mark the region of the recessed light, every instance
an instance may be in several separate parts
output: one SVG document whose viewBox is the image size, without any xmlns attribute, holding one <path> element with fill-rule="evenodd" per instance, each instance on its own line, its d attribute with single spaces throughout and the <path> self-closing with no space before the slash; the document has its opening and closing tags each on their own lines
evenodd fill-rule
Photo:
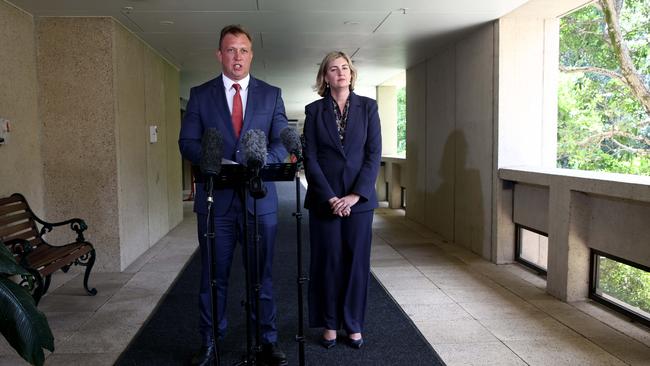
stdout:
<svg viewBox="0 0 650 366">
<path fill-rule="evenodd" d="M 347 20 L 343 22 L 344 25 L 348 25 L 353 26 L 359 25 L 361 24 L 357 21 L 349 20 Z"/>
<path fill-rule="evenodd" d="M 163 20 L 159 22 L 161 23 L 160 24 L 164 26 L 174 25 L 174 21 L 170 20 Z"/>
</svg>

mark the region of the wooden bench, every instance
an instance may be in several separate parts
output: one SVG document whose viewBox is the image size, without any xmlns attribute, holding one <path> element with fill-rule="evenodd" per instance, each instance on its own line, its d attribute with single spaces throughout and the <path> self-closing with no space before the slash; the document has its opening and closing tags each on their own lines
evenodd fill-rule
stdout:
<svg viewBox="0 0 650 366">
<path fill-rule="evenodd" d="M 37 217 L 31 209 L 23 195 L 15 193 L 8 197 L 0 198 L 0 243 L 4 243 L 15 256 L 17 261 L 33 275 L 36 283 L 31 285 L 24 279 L 22 285 L 28 287 L 37 303 L 49 288 L 52 273 L 60 269 L 66 273 L 73 264 L 86 267 L 83 284 L 87 293 L 92 296 L 96 295 L 97 289 L 88 287 L 88 280 L 95 261 L 95 251 L 93 245 L 86 241 L 82 233 L 88 228 L 84 221 L 77 218 L 55 223 L 49 223 Z M 51 245 L 44 240 L 44 236 L 56 227 L 67 225 L 77 234 L 75 242 L 59 246 Z"/>
</svg>

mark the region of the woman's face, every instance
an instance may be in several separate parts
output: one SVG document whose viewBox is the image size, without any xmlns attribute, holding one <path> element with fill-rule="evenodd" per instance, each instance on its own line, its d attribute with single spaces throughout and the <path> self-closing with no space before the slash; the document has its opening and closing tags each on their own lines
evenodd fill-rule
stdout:
<svg viewBox="0 0 650 366">
<path fill-rule="evenodd" d="M 351 81 L 351 71 L 346 59 L 342 57 L 338 57 L 330 62 L 327 67 L 325 76 L 325 80 L 330 86 L 330 88 L 334 90 L 339 89 L 349 88 Z"/>
</svg>

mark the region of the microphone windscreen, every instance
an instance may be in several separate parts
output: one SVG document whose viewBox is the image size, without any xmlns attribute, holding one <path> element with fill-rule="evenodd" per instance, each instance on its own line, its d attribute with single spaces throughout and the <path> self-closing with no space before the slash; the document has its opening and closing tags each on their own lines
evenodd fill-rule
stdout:
<svg viewBox="0 0 650 366">
<path fill-rule="evenodd" d="M 242 137 L 242 144 L 246 165 L 250 167 L 257 168 L 264 166 L 266 164 L 267 144 L 266 136 L 263 131 L 256 129 L 248 130 Z"/>
<path fill-rule="evenodd" d="M 301 141 L 299 136 L 295 130 L 290 127 L 285 127 L 280 133 L 280 137 L 283 145 L 288 152 L 295 155 L 300 155 L 301 147 Z"/>
<path fill-rule="evenodd" d="M 201 142 L 201 148 L 200 168 L 203 173 L 209 175 L 218 175 L 221 169 L 221 165 L 223 142 L 221 133 L 215 128 L 208 128 L 203 134 Z"/>
</svg>

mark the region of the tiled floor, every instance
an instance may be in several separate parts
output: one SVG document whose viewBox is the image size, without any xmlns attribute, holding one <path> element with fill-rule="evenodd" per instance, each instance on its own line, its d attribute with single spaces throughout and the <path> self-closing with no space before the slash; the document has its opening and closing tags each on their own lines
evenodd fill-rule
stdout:
<svg viewBox="0 0 650 366">
<path fill-rule="evenodd" d="M 372 271 L 448 365 L 650 365 L 650 331 L 626 320 L 589 301 L 569 304 L 558 301 L 544 292 L 545 281 L 517 265 L 494 265 L 463 249 L 442 240 L 424 227 L 405 219 L 402 210 L 379 209 L 375 214 Z M 111 365 L 136 333 L 196 248 L 195 220 L 187 209 L 185 220 L 123 273 L 95 273 L 91 283 L 101 290 L 99 296 L 89 297 L 83 294 L 79 272 L 55 275 L 50 293 L 44 297 L 39 307 L 47 315 L 55 336 L 56 353 L 47 355 L 46 365 Z M 26 365 L 0 336 L 0 365 Z"/>
</svg>

